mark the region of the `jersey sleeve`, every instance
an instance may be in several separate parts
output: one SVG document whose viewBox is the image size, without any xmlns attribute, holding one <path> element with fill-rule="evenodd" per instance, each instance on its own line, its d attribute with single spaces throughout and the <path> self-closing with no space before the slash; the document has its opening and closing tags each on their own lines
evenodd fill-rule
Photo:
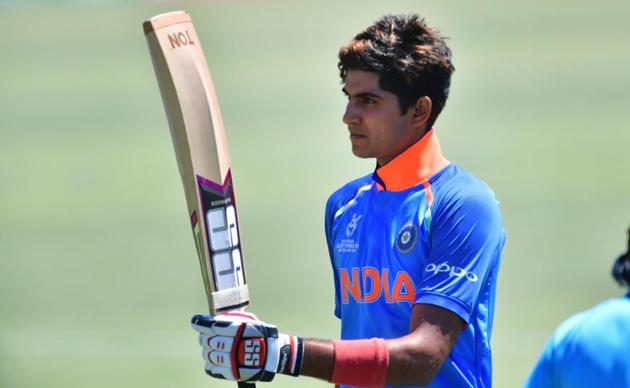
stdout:
<svg viewBox="0 0 630 388">
<path fill-rule="evenodd" d="M 436 201 L 429 230 L 430 242 L 430 252 L 426 261 L 416 302 L 437 305 L 455 313 L 468 323 L 481 292 L 493 292 L 491 287 L 483 287 L 489 281 L 494 281 L 493 277 L 497 276 L 500 254 L 504 241 L 504 235 L 498 203 L 490 189 L 479 189 L 472 190 L 467 189 L 451 194 L 440 202 Z"/>
<path fill-rule="evenodd" d="M 338 272 L 335 266 L 332 243 L 333 245 L 332 233 L 334 214 L 336 210 L 335 202 L 332 195 L 328 200 L 326 206 L 324 224 L 325 222 L 325 231 L 327 246 L 330 260 L 332 266 L 335 290 L 335 301 L 334 314 L 337 318 L 341 318 L 340 288 L 340 282 L 338 276 Z"/>
<path fill-rule="evenodd" d="M 553 381 L 552 367 L 553 361 L 553 353 L 554 349 L 553 342 L 551 339 L 547 344 L 543 352 L 527 379 L 524 385 L 525 388 L 550 388 L 556 386 L 552 383 Z"/>
<path fill-rule="evenodd" d="M 628 386 L 624 383 L 616 384 L 609 378 L 613 376 L 604 377 L 605 373 L 592 372 L 598 369 L 595 365 L 606 365 L 605 359 L 606 347 L 601 340 L 606 335 L 585 327 L 585 323 L 596 321 L 588 310 L 572 316 L 561 323 L 548 341 L 542 353 L 524 384 L 525 388 L 542 388 L 584 386 L 596 386 L 598 381 L 607 381 L 611 387 Z M 598 343 L 594 353 L 586 352 L 584 339 L 595 339 Z M 613 326 L 607 327 L 606 332 L 614 331 Z M 615 368 L 603 367 L 609 371 Z M 581 333 L 589 333 L 582 337 Z"/>
</svg>

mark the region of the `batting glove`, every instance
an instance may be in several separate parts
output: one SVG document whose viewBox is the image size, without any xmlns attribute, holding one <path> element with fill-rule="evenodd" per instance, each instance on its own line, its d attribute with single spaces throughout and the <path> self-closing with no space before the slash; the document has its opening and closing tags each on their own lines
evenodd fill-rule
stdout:
<svg viewBox="0 0 630 388">
<path fill-rule="evenodd" d="M 205 370 L 208 375 L 217 378 L 241 381 L 271 381 L 277 372 L 298 377 L 302 365 L 303 349 L 303 340 L 299 337 L 280 334 L 275 326 L 261 321 L 253 314 L 240 312 L 229 312 L 217 316 L 201 315 L 194 315 L 191 321 L 193 329 L 200 333 L 199 339 L 205 364 Z"/>
</svg>

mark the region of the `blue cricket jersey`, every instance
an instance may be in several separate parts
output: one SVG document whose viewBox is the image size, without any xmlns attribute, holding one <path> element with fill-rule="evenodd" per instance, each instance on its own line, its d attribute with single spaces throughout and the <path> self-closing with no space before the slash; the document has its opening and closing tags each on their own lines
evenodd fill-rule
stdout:
<svg viewBox="0 0 630 388">
<path fill-rule="evenodd" d="M 388 163 L 376 169 L 374 173 L 350 182 L 331 195 L 327 203 L 325 224 L 327 241 L 334 274 L 335 292 L 335 315 L 341 319 L 341 339 L 394 338 L 408 334 L 412 308 L 415 303 L 431 304 L 447 309 L 458 315 L 467 325 L 460 335 L 450 354 L 429 387 L 490 387 L 492 370 L 490 343 L 494 310 L 496 285 L 501 253 L 505 239 L 498 203 L 491 189 L 484 183 L 443 157 L 437 137 L 432 129 L 416 143 Z"/>
<path fill-rule="evenodd" d="M 606 301 L 588 310 L 573 316 L 560 325 L 546 346 L 538 362 L 525 383 L 525 387 L 538 388 L 597 387 L 603 384 L 609 387 L 630 387 L 630 293 L 624 297 Z"/>
</svg>

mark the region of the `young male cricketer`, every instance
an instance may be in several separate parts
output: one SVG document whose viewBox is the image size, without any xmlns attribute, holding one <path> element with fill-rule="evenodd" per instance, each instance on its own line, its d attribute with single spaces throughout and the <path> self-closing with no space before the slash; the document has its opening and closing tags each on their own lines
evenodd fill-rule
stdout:
<svg viewBox="0 0 630 388">
<path fill-rule="evenodd" d="M 260 321 L 253 314 L 239 313 L 192 317 L 193 328 L 199 332 L 207 373 L 214 377 L 244 381 L 270 381 L 276 373 L 317 377 L 342 386 L 428 385 L 432 387 L 491 387 L 491 357 L 490 344 L 498 270 L 505 237 L 497 200 L 488 186 L 444 157 L 433 125 L 447 99 L 453 67 L 450 50 L 439 33 L 416 15 L 403 16 L 385 16 L 357 36 L 339 52 L 339 70 L 348 101 L 343 121 L 348 127 L 353 154 L 362 158 L 376 158 L 375 172 L 348 183 L 331 195 L 326 206 L 325 229 L 333 270 L 336 295 L 335 315 L 341 319 L 341 340 L 312 340 L 279 333 L 275 326 Z"/>
</svg>

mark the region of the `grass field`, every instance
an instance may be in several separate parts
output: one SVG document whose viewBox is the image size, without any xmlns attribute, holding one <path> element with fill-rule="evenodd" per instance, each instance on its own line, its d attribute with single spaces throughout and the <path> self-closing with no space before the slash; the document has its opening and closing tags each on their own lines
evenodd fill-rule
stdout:
<svg viewBox="0 0 630 388">
<path fill-rule="evenodd" d="M 553 328 L 567 315 L 620 293 L 608 275 L 613 258 L 624 249 L 625 229 L 630 222 L 630 115 L 628 1 L 483 2 L 429 1 L 313 1 L 227 1 L 115 2 L 111 5 L 71 2 L 0 2 L 0 364 L 0 387 L 235 387 L 205 378 L 196 339 L 187 321 L 206 307 L 177 168 L 160 97 L 141 28 L 141 21 L 160 12 L 183 8 L 191 12 L 206 51 L 221 103 L 230 143 L 254 312 L 288 332 L 311 337 L 337 337 L 339 324 L 332 316 L 332 282 L 323 234 L 323 207 L 328 194 L 346 181 L 371 170 L 372 162 L 353 158 L 341 117 L 344 105 L 336 69 L 336 49 L 384 12 L 419 12 L 450 36 L 456 69 L 450 101 L 436 127 L 447 156 L 491 184 L 500 199 L 508 238 L 500 279 L 493 343 L 496 387 L 520 386 Z M 278 376 L 273 387 L 295 387 L 297 380 Z M 315 387 L 325 383 L 301 378 L 298 386 Z"/>
</svg>

